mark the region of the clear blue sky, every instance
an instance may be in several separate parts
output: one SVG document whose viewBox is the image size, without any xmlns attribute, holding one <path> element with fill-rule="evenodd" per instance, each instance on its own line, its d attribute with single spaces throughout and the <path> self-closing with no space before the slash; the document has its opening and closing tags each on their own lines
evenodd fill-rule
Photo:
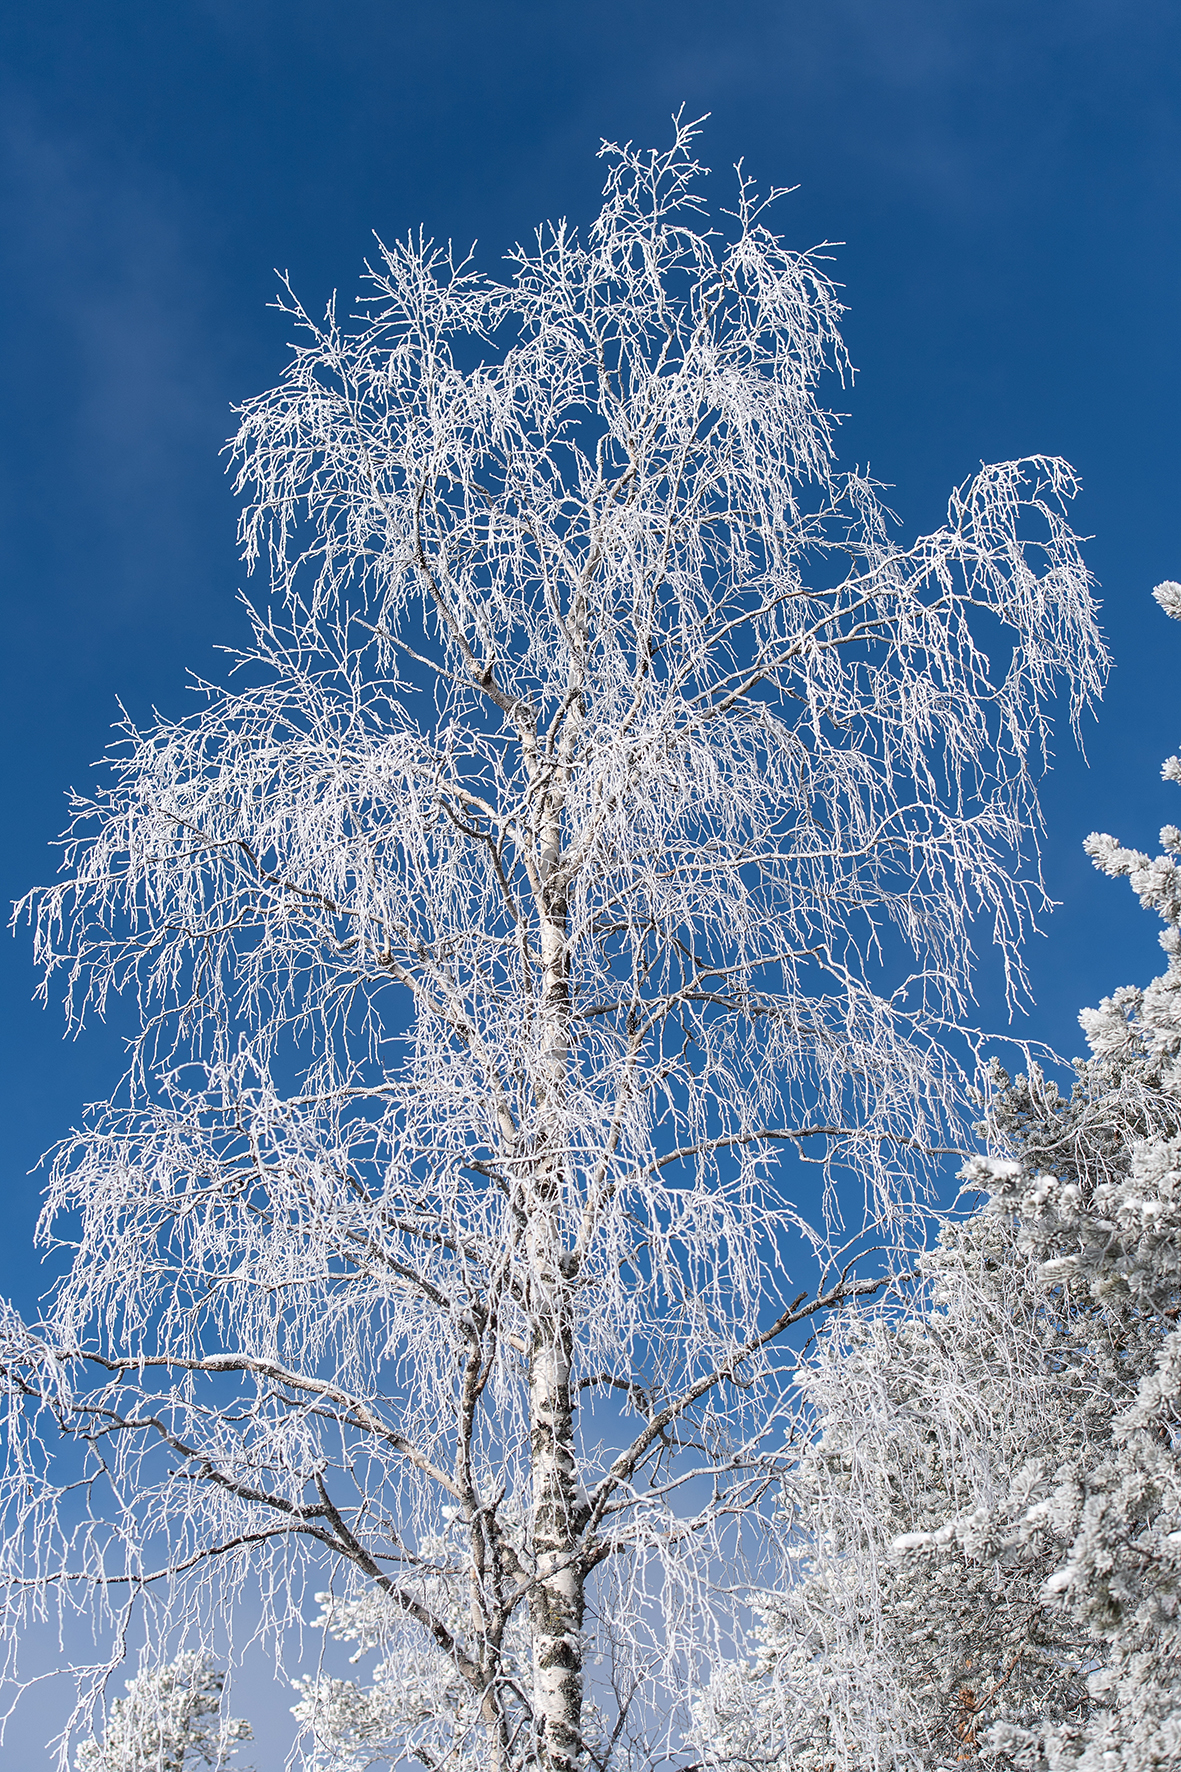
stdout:
<svg viewBox="0 0 1181 1772">
<path fill-rule="evenodd" d="M 1181 629 L 1155 611 L 1149 587 L 1181 572 L 1178 296 L 1181 289 L 1181 7 L 1168 0 L 626 0 L 413 4 L 398 0 L 41 0 L 7 8 L 0 29 L 0 295 L 5 419 L 0 436 L 6 898 L 48 873 L 66 785 L 85 781 L 121 695 L 133 712 L 182 706 L 185 669 L 215 669 L 212 646 L 239 634 L 233 506 L 218 456 L 234 399 L 273 383 L 284 357 L 285 328 L 267 308 L 277 267 L 288 267 L 309 305 L 352 287 L 373 228 L 388 236 L 415 225 L 479 245 L 488 262 L 545 214 L 593 215 L 602 171 L 593 156 L 601 135 L 663 141 L 674 106 L 713 112 L 703 147 L 719 189 L 739 154 L 764 181 L 800 184 L 780 213 L 793 244 L 838 240 L 852 355 L 860 370 L 841 450 L 894 484 L 893 503 L 910 528 L 937 523 L 948 489 L 983 459 L 1050 450 L 1074 460 L 1087 488 L 1078 510 L 1118 666 L 1083 768 L 1064 735 L 1049 795 L 1048 877 L 1063 906 L 1032 955 L 1039 1002 L 1030 1030 L 1076 1051 L 1076 1009 L 1157 969 L 1154 927 L 1124 887 L 1093 875 L 1078 844 L 1097 825 L 1146 848 L 1181 805 L 1156 772 L 1181 741 Z M 111 1036 L 62 1046 L 60 1019 L 31 1005 L 28 943 L 3 943 L 6 1239 L 0 1254 L 0 1287 L 28 1296 L 27 1236 L 37 1194 L 24 1172 L 89 1098 L 107 1093 L 119 1059 Z"/>
<path fill-rule="evenodd" d="M 67 784 L 84 782 L 121 696 L 133 712 L 183 706 L 185 669 L 213 670 L 213 645 L 239 635 L 232 504 L 218 457 L 233 400 L 275 381 L 284 357 L 285 328 L 265 307 L 282 266 L 311 306 L 352 287 L 373 228 L 390 237 L 414 225 L 479 246 L 488 263 L 545 214 L 587 220 L 596 207 L 600 135 L 662 141 L 675 106 L 712 112 L 703 156 L 723 172 L 741 154 L 763 181 L 800 184 L 781 218 L 794 245 L 837 239 L 858 379 L 841 453 L 889 480 L 908 529 L 937 524 L 948 490 L 981 460 L 1047 450 L 1073 459 L 1087 486 L 1076 521 L 1087 532 L 1118 669 L 1082 766 L 1065 736 L 1047 801 L 1049 885 L 1064 905 L 1031 955 L 1039 1002 L 1028 1030 L 1076 1051 L 1076 1009 L 1159 969 L 1154 927 L 1123 886 L 1093 875 L 1078 844 L 1096 826 L 1146 848 L 1165 819 L 1181 822 L 1181 798 L 1157 779 L 1161 758 L 1181 746 L 1181 632 L 1148 599 L 1155 581 L 1181 577 L 1179 343 L 1181 144 L 1181 9 L 1175 0 L 512 0 L 425 5 L 387 0 L 42 0 L 5 8 L 0 27 L 0 340 L 4 401 L 0 456 L 5 898 L 47 875 Z M 6 1228 L 0 1286 L 28 1304 L 36 1288 L 26 1245 L 38 1194 L 27 1167 L 118 1071 L 113 1036 L 62 1046 L 59 1018 L 33 1007 L 27 940 L 3 944 Z"/>
</svg>

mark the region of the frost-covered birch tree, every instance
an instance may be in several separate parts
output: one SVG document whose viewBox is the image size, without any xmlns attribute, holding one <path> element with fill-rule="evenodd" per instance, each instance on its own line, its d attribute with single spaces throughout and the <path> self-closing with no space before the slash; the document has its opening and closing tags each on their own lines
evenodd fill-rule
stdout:
<svg viewBox="0 0 1181 1772">
<path fill-rule="evenodd" d="M 359 1688 L 305 1684 L 299 1709 L 327 1761 L 571 1770 L 675 1752 L 703 1664 L 725 1631 L 727 1567 L 772 1478 L 794 1329 L 877 1289 L 906 1256 L 930 1166 L 962 1142 L 962 1075 L 944 1045 L 971 997 L 972 925 L 1021 991 L 1020 938 L 1039 904 L 1037 786 L 1052 699 L 1064 691 L 1074 717 L 1099 690 L 1104 662 L 1087 575 L 1063 509 L 1076 481 L 1048 456 L 985 467 L 953 493 L 941 528 L 902 546 L 869 478 L 837 471 L 821 376 L 846 373 L 837 294 L 818 254 L 789 250 L 745 176 L 716 229 L 705 216 L 689 125 L 664 153 L 608 146 L 604 208 L 583 238 L 564 223 L 541 229 L 494 279 L 420 238 L 380 249 L 354 313 L 313 318 L 285 285 L 280 305 L 298 340 L 280 386 L 244 405 L 235 445 L 246 560 L 267 574 L 250 645 L 189 717 L 124 728 L 102 788 L 77 802 L 60 882 L 28 903 L 49 985 L 64 979 L 77 1022 L 123 995 L 138 1018 L 125 1084 L 56 1153 L 43 1230 L 71 1259 L 43 1326 L 5 1325 L 11 1428 L 7 1540 L 14 1595 L 146 1604 L 157 1623 L 231 1613 L 253 1580 L 280 1635 L 312 1583 L 343 1633 L 383 1642 L 396 1693 L 374 1709 Z M 63 1437 L 88 1469 L 82 1511 L 49 1456 Z"/>
</svg>

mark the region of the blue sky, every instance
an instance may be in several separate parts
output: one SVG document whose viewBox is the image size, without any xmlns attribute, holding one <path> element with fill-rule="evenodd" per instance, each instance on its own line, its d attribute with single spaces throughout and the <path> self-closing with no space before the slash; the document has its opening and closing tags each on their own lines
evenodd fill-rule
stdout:
<svg viewBox="0 0 1181 1772">
<path fill-rule="evenodd" d="M 1180 577 L 1178 292 L 1181 287 L 1181 12 L 1166 0 L 731 0 L 456 3 L 424 9 L 400 0 L 103 0 L 43 0 L 8 10 L 0 27 L 0 334 L 6 420 L 0 432 L 0 492 L 6 897 L 47 876 L 68 784 L 85 782 L 121 695 L 133 712 L 184 705 L 184 671 L 214 669 L 214 644 L 239 635 L 233 505 L 218 456 L 234 400 L 277 379 L 287 333 L 267 305 L 282 266 L 311 306 L 352 285 L 372 237 L 417 226 L 479 246 L 488 263 L 545 214 L 587 219 L 598 204 L 600 135 L 662 141 L 674 106 L 713 112 L 703 146 L 718 192 L 740 153 L 761 180 L 800 185 L 780 214 L 794 245 L 836 240 L 857 380 L 841 442 L 846 461 L 870 461 L 909 529 L 937 524 L 949 487 L 986 460 L 1044 449 L 1073 459 L 1087 488 L 1077 508 L 1118 666 L 1083 766 L 1064 735 L 1047 797 L 1049 884 L 1064 904 L 1031 954 L 1039 1001 L 1029 1030 L 1075 1051 L 1077 1008 L 1156 969 L 1155 929 L 1124 888 L 1093 875 L 1078 843 L 1095 826 L 1146 847 L 1179 806 L 1157 770 L 1181 739 L 1175 692 L 1181 635 L 1147 596 L 1159 578 Z M 27 941 L 3 944 L 6 1239 L 0 1285 L 27 1294 L 26 1238 L 37 1196 L 25 1170 L 88 1098 L 106 1093 L 119 1058 L 111 1036 L 62 1046 L 58 1016 L 33 1007 Z"/>
<path fill-rule="evenodd" d="M 949 488 L 985 460 L 1044 450 L 1069 456 L 1086 483 L 1076 514 L 1100 588 L 1117 669 L 1082 765 L 1064 733 L 1047 799 L 1049 887 L 1064 903 L 1030 956 L 1039 1003 L 1026 1029 L 1074 1052 L 1077 1008 L 1159 969 L 1155 927 L 1124 887 L 1093 874 L 1078 845 L 1097 826 L 1145 848 L 1181 805 L 1158 765 L 1181 744 L 1181 631 L 1151 604 L 1152 584 L 1181 574 L 1178 293 L 1181 289 L 1181 11 L 1174 0 L 676 0 L 507 0 L 418 6 L 395 0 L 44 0 L 5 9 L 0 26 L 0 336 L 5 419 L 0 429 L 0 494 L 6 898 L 48 875 L 66 785 L 85 782 L 121 696 L 133 713 L 183 707 L 185 670 L 214 670 L 213 645 L 239 636 L 233 505 L 218 456 L 233 400 L 273 383 L 284 359 L 285 327 L 266 306 L 282 266 L 310 306 L 353 286 L 374 229 L 390 237 L 414 225 L 469 243 L 488 264 L 546 214 L 588 220 L 598 204 L 600 135 L 662 142 L 674 107 L 713 113 L 702 147 L 719 196 L 739 154 L 763 181 L 800 185 L 780 214 L 793 245 L 836 240 L 857 379 L 841 451 L 888 481 L 908 532 L 938 523 Z M 27 1245 L 38 1194 L 28 1166 L 119 1068 L 113 1035 L 62 1046 L 60 1017 L 34 1007 L 27 940 L 3 946 L 6 1239 L 0 1251 L 0 1288 L 28 1302 L 34 1290 Z M 1003 1007 L 988 993 L 981 1014 L 999 1022 Z"/>
</svg>

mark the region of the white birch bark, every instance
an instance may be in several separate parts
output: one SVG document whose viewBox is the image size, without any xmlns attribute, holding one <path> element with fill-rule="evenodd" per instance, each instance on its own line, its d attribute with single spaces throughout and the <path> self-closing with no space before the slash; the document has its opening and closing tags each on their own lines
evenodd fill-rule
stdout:
<svg viewBox="0 0 1181 1772">
<path fill-rule="evenodd" d="M 581 1733 L 584 1591 L 585 1571 L 580 1537 L 587 1509 L 579 1502 L 572 1391 L 574 1308 L 570 1295 L 571 1257 L 563 1235 L 561 1207 L 565 1192 L 566 1096 L 570 1046 L 568 919 L 562 820 L 571 741 L 562 746 L 552 775 L 533 765 L 531 787 L 537 798 L 537 860 L 535 865 L 542 1030 L 539 1118 L 545 1130 L 541 1149 L 531 1156 L 526 1231 L 530 1344 L 528 1401 L 532 1481 L 532 1533 L 536 1571 L 530 1600 L 534 1710 L 541 1763 L 555 1772 L 572 1772 L 584 1762 Z"/>
</svg>

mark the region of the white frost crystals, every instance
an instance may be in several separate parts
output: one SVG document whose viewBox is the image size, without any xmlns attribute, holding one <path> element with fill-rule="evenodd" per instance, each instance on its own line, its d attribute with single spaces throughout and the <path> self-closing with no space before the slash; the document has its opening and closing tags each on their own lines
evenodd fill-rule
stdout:
<svg viewBox="0 0 1181 1772">
<path fill-rule="evenodd" d="M 477 1696 L 444 1656 L 396 1617 L 380 1592 L 371 1591 L 351 1601 L 339 1602 L 327 1591 L 316 1596 L 322 1610 L 316 1623 L 337 1639 L 355 1645 L 352 1662 L 373 1651 L 379 1658 L 367 1681 L 309 1676 L 298 1682 L 299 1702 L 292 1708 L 311 1745 L 311 1763 L 316 1772 L 357 1772 L 358 1767 L 410 1759 L 425 1765 L 445 1765 L 459 1772 L 478 1772 L 488 1760 Z M 429 1592 L 432 1609 L 457 1635 L 463 1631 L 467 1601 L 462 1582 L 436 1577 Z M 527 1684 L 530 1646 L 522 1618 L 511 1625 L 501 1652 L 504 1676 Z M 424 1540 L 419 1553 L 444 1570 L 449 1561 L 445 1542 Z"/>
<path fill-rule="evenodd" d="M 938 1153 L 966 1148 L 964 1078 L 943 1043 L 970 1000 L 973 914 L 1019 992 L 1021 934 L 1040 905 L 1037 784 L 1053 698 L 1077 715 L 1099 691 L 1105 663 L 1086 571 L 1065 514 L 1075 476 L 1049 456 L 986 466 L 955 492 L 936 533 L 899 545 L 872 483 L 836 470 L 821 373 L 844 368 L 837 294 L 818 255 L 788 249 L 745 178 L 716 230 L 704 217 L 691 127 L 664 153 L 609 147 L 604 209 L 586 233 L 543 228 L 495 281 L 415 238 L 380 252 L 356 315 L 317 320 L 283 294 L 298 343 L 281 385 L 244 405 L 236 447 L 247 557 L 267 574 L 251 649 L 188 718 L 126 728 L 98 793 L 77 803 L 60 883 L 29 901 L 41 962 L 84 1018 L 121 991 L 140 1016 L 127 1082 L 58 1151 L 42 1231 L 72 1262 L 42 1326 L 9 1325 L 6 1567 L 14 1607 L 144 1608 L 153 1631 L 212 1614 L 229 1626 L 248 1586 L 281 1642 L 310 1590 L 385 1609 L 422 1692 L 396 1707 L 389 1752 L 548 1772 L 654 1762 L 683 1743 L 694 1693 L 735 1632 L 746 1521 L 765 1504 L 793 1397 L 786 1337 L 905 1269 Z M 89 1511 L 80 1515 L 59 1485 L 85 1476 Z"/>
<path fill-rule="evenodd" d="M 1167 580 L 1157 585 L 1153 592 L 1153 596 L 1165 613 L 1174 619 L 1181 619 L 1181 585 L 1175 581 Z"/>
<path fill-rule="evenodd" d="M 251 1728 L 244 1720 L 220 1717 L 224 1676 L 203 1653 L 188 1653 L 161 1667 L 146 1670 L 126 1684 L 126 1697 L 113 1700 L 101 1739 L 82 1744 L 74 1761 L 76 1772 L 198 1772 L 198 1768 L 228 1772 L 239 1743 L 251 1739 Z"/>
</svg>

